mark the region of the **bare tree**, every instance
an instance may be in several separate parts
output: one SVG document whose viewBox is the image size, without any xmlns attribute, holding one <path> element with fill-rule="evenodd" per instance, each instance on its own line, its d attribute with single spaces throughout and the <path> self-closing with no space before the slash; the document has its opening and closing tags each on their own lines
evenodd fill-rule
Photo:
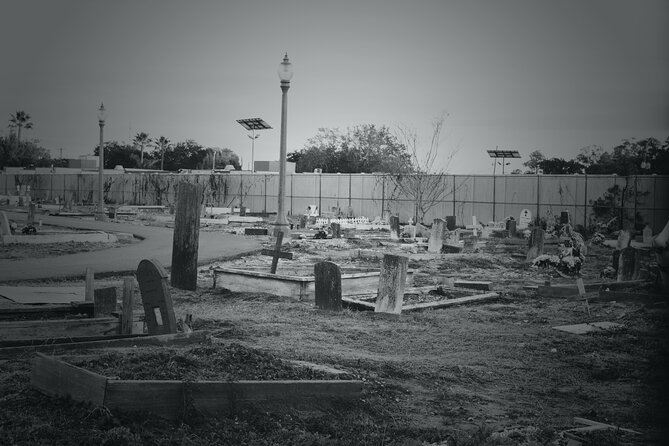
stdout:
<svg viewBox="0 0 669 446">
<path fill-rule="evenodd" d="M 415 222 L 422 222 L 427 214 L 435 207 L 446 200 L 450 193 L 454 193 L 454 186 L 448 180 L 448 169 L 458 149 L 448 152 L 441 164 L 438 156 L 443 154 L 439 149 L 443 127 L 447 114 L 443 113 L 432 121 L 432 133 L 429 145 L 421 155 L 420 151 L 421 145 L 417 132 L 413 129 L 403 126 L 399 126 L 397 132 L 397 138 L 405 145 L 411 156 L 411 167 L 397 172 L 392 172 L 388 175 L 391 185 L 389 189 L 389 201 L 394 201 L 401 197 L 413 201 L 413 218 Z"/>
</svg>

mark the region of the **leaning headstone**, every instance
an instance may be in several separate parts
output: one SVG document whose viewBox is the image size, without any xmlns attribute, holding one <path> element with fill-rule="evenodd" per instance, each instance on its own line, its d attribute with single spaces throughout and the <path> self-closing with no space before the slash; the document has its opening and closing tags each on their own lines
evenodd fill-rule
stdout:
<svg viewBox="0 0 669 446">
<path fill-rule="evenodd" d="M 529 241 L 529 247 L 526 259 L 528 262 L 533 260 L 538 256 L 543 254 L 544 246 L 545 231 L 541 227 L 536 227 L 532 229 L 531 235 Z"/>
<path fill-rule="evenodd" d="M 342 305 L 341 268 L 333 262 L 318 262 L 314 267 L 315 283 L 315 303 L 317 308 L 322 310 L 337 311 L 342 311 Z"/>
<path fill-rule="evenodd" d="M 36 207 L 34 203 L 32 201 L 29 205 L 27 217 L 27 226 L 34 226 L 35 220 L 35 211 Z"/>
<path fill-rule="evenodd" d="M 526 229 L 530 224 L 532 220 L 532 215 L 531 211 L 527 209 L 523 209 L 520 214 L 517 226 L 517 229 Z"/>
<path fill-rule="evenodd" d="M 162 266 L 157 260 L 149 260 L 145 259 L 139 263 L 136 274 L 139 285 L 145 316 L 146 323 L 149 334 L 169 334 L 177 332 L 177 324 L 174 312 L 172 300 L 167 281 L 168 274 Z"/>
<path fill-rule="evenodd" d="M 445 223 L 443 219 L 437 218 L 434 219 L 430 234 L 430 237 L 428 241 L 428 252 L 433 253 L 438 253 L 442 251 L 444 227 Z"/>
<path fill-rule="evenodd" d="M 618 237 L 617 242 L 616 249 L 622 250 L 630 246 L 631 240 L 631 232 L 627 230 L 621 230 Z"/>
<path fill-rule="evenodd" d="M 378 293 L 376 301 L 375 312 L 380 312 L 397 314 L 401 313 L 403 301 L 405 284 L 407 275 L 408 261 L 408 257 L 385 254 L 383 259 L 379 281 Z"/>
<path fill-rule="evenodd" d="M 619 282 L 639 279 L 640 261 L 639 250 L 631 247 L 628 247 L 621 250 L 618 263 L 617 278 L 618 283 Z"/>
<path fill-rule="evenodd" d="M 390 233 L 391 239 L 396 240 L 400 239 L 400 228 L 399 217 L 397 216 L 392 215 L 391 217 L 390 215 Z"/>
<path fill-rule="evenodd" d="M 171 286 L 186 290 L 196 290 L 197 282 L 197 267 L 199 240 L 200 211 L 202 196 L 202 186 L 181 181 L 178 186 L 177 197 L 177 204 L 173 237 Z"/>
<path fill-rule="evenodd" d="M 651 228 L 647 225 L 646 225 L 643 230 L 642 235 L 643 239 L 643 243 L 649 245 L 652 243 L 653 236 L 653 232 Z"/>
<path fill-rule="evenodd" d="M 449 231 L 451 231 L 455 230 L 456 224 L 456 216 L 446 216 L 446 226 Z"/>
<path fill-rule="evenodd" d="M 337 238 L 341 238 L 341 225 L 338 223 L 333 223 L 335 222 L 331 223 L 332 238 L 334 239 Z"/>
<path fill-rule="evenodd" d="M 6 214 L 4 211 L 0 211 L 0 235 L 11 235 L 12 233 L 10 224 Z"/>
</svg>

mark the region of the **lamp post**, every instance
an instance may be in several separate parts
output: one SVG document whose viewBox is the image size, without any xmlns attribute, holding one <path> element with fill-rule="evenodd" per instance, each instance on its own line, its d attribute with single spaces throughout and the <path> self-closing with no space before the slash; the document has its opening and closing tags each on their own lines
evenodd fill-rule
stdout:
<svg viewBox="0 0 669 446">
<path fill-rule="evenodd" d="M 105 121 L 105 109 L 102 103 L 98 111 L 98 118 L 100 130 L 99 139 L 99 166 L 98 173 L 99 178 L 98 201 L 98 207 L 94 218 L 99 221 L 105 220 L 104 209 L 104 175 L 103 171 L 104 167 L 103 133 Z"/>
<path fill-rule="evenodd" d="M 282 98 L 281 121 L 280 139 L 279 180 L 277 217 L 274 223 L 273 236 L 277 237 L 279 232 L 283 232 L 284 236 L 283 240 L 290 240 L 289 234 L 290 230 L 284 210 L 286 174 L 286 140 L 287 118 L 287 93 L 290 86 L 290 81 L 293 75 L 292 65 L 290 62 L 286 53 L 283 60 L 279 66 L 278 73 L 280 80 L 280 87 L 282 91 Z"/>
</svg>

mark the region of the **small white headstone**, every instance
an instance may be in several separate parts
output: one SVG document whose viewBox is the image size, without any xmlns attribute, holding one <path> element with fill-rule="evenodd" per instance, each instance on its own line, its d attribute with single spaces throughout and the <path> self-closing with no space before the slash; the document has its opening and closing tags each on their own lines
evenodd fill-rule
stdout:
<svg viewBox="0 0 669 446">
<path fill-rule="evenodd" d="M 526 209 L 523 209 L 520 214 L 518 223 L 517 228 L 520 229 L 524 229 L 528 227 L 531 222 L 532 218 L 532 214 L 530 210 Z"/>
</svg>

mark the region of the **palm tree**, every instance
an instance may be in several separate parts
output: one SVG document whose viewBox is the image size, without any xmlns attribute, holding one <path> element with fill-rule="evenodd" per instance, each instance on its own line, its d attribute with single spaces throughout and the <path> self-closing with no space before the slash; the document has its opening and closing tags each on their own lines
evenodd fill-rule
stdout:
<svg viewBox="0 0 669 446">
<path fill-rule="evenodd" d="M 141 133 L 137 133 L 133 141 L 135 145 L 139 145 L 140 147 L 140 168 L 144 166 L 143 157 L 144 148 L 146 144 L 150 141 L 149 136 L 148 134 L 144 132 L 139 132 Z"/>
<path fill-rule="evenodd" d="M 163 136 L 158 137 L 160 138 L 154 138 L 153 142 L 160 151 L 161 155 L 161 160 L 160 169 L 164 171 L 164 153 L 166 149 L 170 146 L 170 140 Z"/>
<path fill-rule="evenodd" d="M 10 114 L 10 126 L 17 127 L 18 131 L 17 132 L 17 149 L 20 142 L 21 133 L 21 129 L 24 128 L 28 129 L 32 128 L 33 124 L 30 120 L 30 115 L 23 111 L 18 111 L 14 114 Z"/>
</svg>

